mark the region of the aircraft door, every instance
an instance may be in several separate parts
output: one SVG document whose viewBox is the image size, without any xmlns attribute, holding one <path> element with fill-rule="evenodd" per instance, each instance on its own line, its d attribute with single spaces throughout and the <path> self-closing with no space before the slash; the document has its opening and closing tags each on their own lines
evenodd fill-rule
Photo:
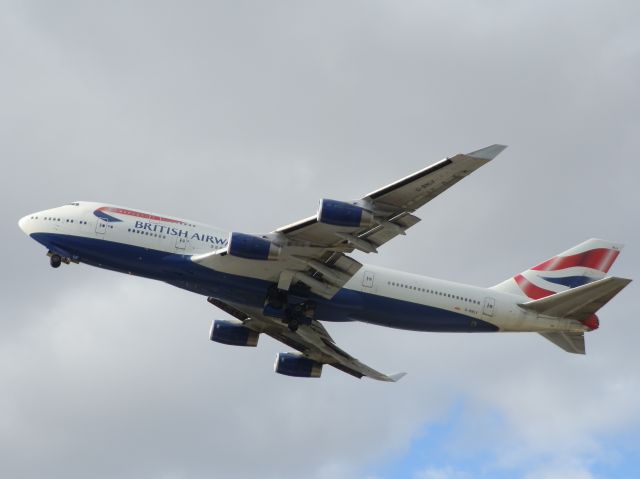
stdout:
<svg viewBox="0 0 640 479">
<path fill-rule="evenodd" d="M 490 297 L 486 297 L 484 302 L 483 313 L 485 315 L 491 317 L 494 315 L 495 309 L 495 299 Z"/>
<path fill-rule="evenodd" d="M 188 240 L 188 239 L 181 236 L 178 236 L 176 239 L 175 248 L 180 252 L 185 252 Z"/>
<path fill-rule="evenodd" d="M 104 235 L 106 231 L 107 227 L 107 222 L 99 218 L 98 218 L 96 223 L 95 232 L 100 235 Z"/>
<path fill-rule="evenodd" d="M 364 288 L 369 288 L 369 289 L 373 288 L 374 284 L 374 273 L 369 271 L 365 271 L 363 275 L 363 279 L 362 284 Z"/>
</svg>

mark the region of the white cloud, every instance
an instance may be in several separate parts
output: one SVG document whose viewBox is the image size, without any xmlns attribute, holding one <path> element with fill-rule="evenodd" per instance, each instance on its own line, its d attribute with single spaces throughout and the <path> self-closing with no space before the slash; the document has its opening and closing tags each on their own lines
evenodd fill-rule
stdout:
<svg viewBox="0 0 640 479">
<path fill-rule="evenodd" d="M 524 479 L 593 479 L 594 477 L 588 468 L 579 465 L 565 464 L 552 464 L 535 470 L 534 470 L 527 474 Z"/>
<path fill-rule="evenodd" d="M 414 475 L 414 479 L 468 479 L 472 477 L 467 473 L 450 466 L 440 468 L 428 467 L 420 471 Z"/>
</svg>

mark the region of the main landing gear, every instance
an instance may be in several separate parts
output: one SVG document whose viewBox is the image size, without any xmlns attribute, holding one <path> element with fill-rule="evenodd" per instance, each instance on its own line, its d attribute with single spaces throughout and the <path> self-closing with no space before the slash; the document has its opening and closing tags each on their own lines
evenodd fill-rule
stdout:
<svg viewBox="0 0 640 479">
<path fill-rule="evenodd" d="M 314 302 L 301 298 L 290 295 L 285 291 L 273 288 L 267 296 L 263 313 L 267 316 L 280 318 L 288 327 L 290 331 L 294 332 L 302 325 L 310 324 L 314 318 L 316 306 Z"/>
<path fill-rule="evenodd" d="M 295 332 L 301 324 L 311 324 L 315 313 L 315 304 L 308 301 L 289 306 L 285 311 L 285 316 L 284 320 L 288 327 L 293 332 Z"/>
</svg>

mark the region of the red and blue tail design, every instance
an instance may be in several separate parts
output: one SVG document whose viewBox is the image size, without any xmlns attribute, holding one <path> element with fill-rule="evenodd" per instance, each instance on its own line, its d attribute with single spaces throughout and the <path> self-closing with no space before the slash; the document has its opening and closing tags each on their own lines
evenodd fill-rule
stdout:
<svg viewBox="0 0 640 479">
<path fill-rule="evenodd" d="M 590 239 L 491 288 L 515 294 L 522 295 L 535 300 L 542 298 L 604 278 L 622 249 L 623 245 L 599 239 Z"/>
</svg>

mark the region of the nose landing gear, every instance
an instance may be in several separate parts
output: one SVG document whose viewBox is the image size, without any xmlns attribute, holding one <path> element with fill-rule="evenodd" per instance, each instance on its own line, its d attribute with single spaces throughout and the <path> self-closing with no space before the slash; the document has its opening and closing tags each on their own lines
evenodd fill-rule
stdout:
<svg viewBox="0 0 640 479">
<path fill-rule="evenodd" d="M 51 251 L 50 250 L 47 254 L 49 257 L 50 262 L 50 266 L 54 268 L 59 268 L 62 263 L 69 264 L 73 261 L 73 262 L 77 263 L 78 261 L 74 259 L 73 260 L 69 258 L 65 257 Z"/>
<path fill-rule="evenodd" d="M 56 268 L 57 268 L 61 265 L 62 261 L 62 257 L 56 254 L 52 254 L 50 257 L 50 263 L 51 267 Z"/>
</svg>

